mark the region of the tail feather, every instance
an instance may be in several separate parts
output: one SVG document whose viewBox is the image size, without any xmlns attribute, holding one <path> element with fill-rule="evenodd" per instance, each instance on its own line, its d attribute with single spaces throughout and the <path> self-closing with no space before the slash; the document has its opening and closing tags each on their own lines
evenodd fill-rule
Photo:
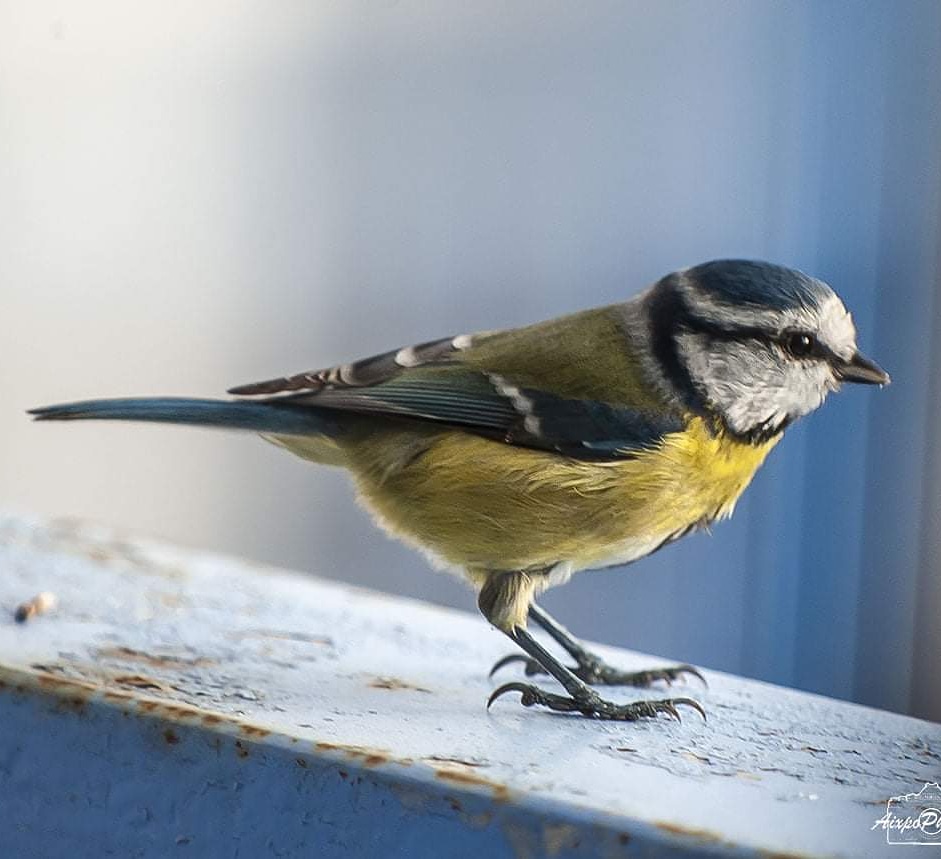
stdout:
<svg viewBox="0 0 941 859">
<path fill-rule="evenodd" d="M 284 403 L 235 401 L 166 397 L 162 398 L 131 398 L 92 400 L 61 404 L 32 409 L 28 411 L 37 421 L 68 420 L 115 420 L 142 421 L 225 428 L 286 435 L 334 435 L 338 428 L 337 416 L 326 413 L 321 409 Z"/>
</svg>

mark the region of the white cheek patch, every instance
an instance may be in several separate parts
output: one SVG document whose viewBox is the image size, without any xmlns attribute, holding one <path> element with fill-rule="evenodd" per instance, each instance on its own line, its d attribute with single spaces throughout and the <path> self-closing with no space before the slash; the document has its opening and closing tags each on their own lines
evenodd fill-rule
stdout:
<svg viewBox="0 0 941 859">
<path fill-rule="evenodd" d="M 745 434 L 761 426 L 773 427 L 807 414 L 820 406 L 831 387 L 831 374 L 825 364 L 793 362 L 776 355 L 766 347 L 756 346 L 748 341 L 711 342 L 703 335 L 685 334 L 678 338 L 683 357 L 692 377 L 711 405 L 719 411 L 733 431 Z"/>
</svg>

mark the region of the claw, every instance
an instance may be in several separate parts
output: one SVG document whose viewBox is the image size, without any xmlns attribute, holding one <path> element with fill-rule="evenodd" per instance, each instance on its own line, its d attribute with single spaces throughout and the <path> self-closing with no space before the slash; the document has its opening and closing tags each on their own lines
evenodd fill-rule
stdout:
<svg viewBox="0 0 941 859">
<path fill-rule="evenodd" d="M 514 662 L 522 662 L 526 663 L 530 661 L 528 657 L 522 654 L 511 654 L 502 658 L 495 663 L 489 672 L 488 677 L 492 678 L 494 674 L 506 666 Z"/>
<path fill-rule="evenodd" d="M 688 674 L 696 678 L 702 683 L 704 688 L 708 688 L 708 684 L 705 678 L 699 670 L 694 665 L 687 664 L 676 665 L 672 670 L 675 677 L 677 677 L 683 674 Z"/>
<path fill-rule="evenodd" d="M 533 693 L 534 688 L 531 685 L 519 682 L 510 682 L 499 687 L 491 693 L 486 706 L 488 710 L 496 699 L 508 692 L 517 691 L 521 692 L 521 702 L 523 706 L 529 707 L 536 703 L 536 699 Z M 512 657 L 506 657 L 504 661 L 508 660 Z"/>
<path fill-rule="evenodd" d="M 672 705 L 683 705 L 688 706 L 696 711 L 702 718 L 705 723 L 707 720 L 706 712 L 703 708 L 696 700 L 688 698 L 676 698 L 671 700 Z M 679 715 L 677 712 L 677 719 L 679 722 Z"/>
<path fill-rule="evenodd" d="M 635 672 L 620 672 L 609 670 L 604 666 L 599 672 L 599 681 L 608 685 L 633 685 L 637 687 L 647 687 L 658 681 L 663 681 L 669 686 L 686 674 L 696 677 L 706 688 L 708 684 L 698 669 L 691 665 L 682 664 L 656 669 L 652 669 Z"/>
</svg>

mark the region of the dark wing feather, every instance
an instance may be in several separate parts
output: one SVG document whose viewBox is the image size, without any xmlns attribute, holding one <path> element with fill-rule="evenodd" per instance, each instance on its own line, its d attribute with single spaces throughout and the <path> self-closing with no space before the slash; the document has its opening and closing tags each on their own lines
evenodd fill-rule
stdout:
<svg viewBox="0 0 941 859">
<path fill-rule="evenodd" d="M 503 433 L 520 417 L 510 400 L 498 393 L 484 373 L 455 366 L 451 372 L 443 372 L 438 368 L 418 369 L 396 375 L 386 381 L 365 387 L 327 387 L 316 393 L 304 393 L 291 397 L 291 401 L 326 408 L 358 413 L 408 417 Z"/>
<path fill-rule="evenodd" d="M 600 460 L 628 458 L 659 443 L 666 434 L 682 429 L 682 418 L 673 413 L 662 415 L 590 399 L 567 398 L 530 387 L 519 386 L 499 375 L 461 362 L 461 352 L 473 347 L 475 339 L 486 335 L 464 336 L 437 340 L 335 367 L 232 388 L 229 393 L 245 396 L 264 396 L 274 402 L 284 402 L 358 414 L 416 419 L 451 426 L 522 447 L 551 451 L 576 458 Z"/>
<path fill-rule="evenodd" d="M 317 392 L 327 387 L 338 388 L 371 386 L 392 378 L 406 369 L 448 361 L 453 355 L 470 345 L 471 337 L 443 338 L 414 346 L 383 353 L 343 365 L 242 385 L 229 389 L 228 393 L 241 396 L 266 396 L 303 392 Z"/>
<path fill-rule="evenodd" d="M 457 364 L 402 370 L 386 381 L 363 387 L 324 387 L 318 391 L 272 398 L 272 402 L 284 402 L 358 414 L 407 418 L 452 426 L 518 446 L 551 451 L 576 458 L 598 460 L 627 458 L 658 443 L 664 435 L 683 428 L 680 419 L 673 416 L 657 416 L 597 401 L 562 398 L 544 391 L 515 387 L 499 376 Z"/>
<path fill-rule="evenodd" d="M 584 459 L 616 459 L 633 457 L 640 451 L 658 445 L 666 434 L 679 431 L 684 427 L 681 418 L 670 415 L 651 415 L 635 410 L 596 401 L 564 399 L 536 391 L 524 390 L 534 404 L 533 413 L 538 420 L 537 431 L 522 438 L 540 442 L 539 446 L 555 450 L 566 455 Z"/>
</svg>

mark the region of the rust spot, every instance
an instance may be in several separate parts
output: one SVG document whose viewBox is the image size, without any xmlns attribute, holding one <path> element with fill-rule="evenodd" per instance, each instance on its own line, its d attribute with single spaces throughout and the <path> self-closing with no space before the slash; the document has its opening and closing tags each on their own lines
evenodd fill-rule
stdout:
<svg viewBox="0 0 941 859">
<path fill-rule="evenodd" d="M 36 677 L 36 681 L 40 687 L 63 691 L 64 690 L 79 690 L 86 694 L 94 692 L 96 688 L 94 684 L 73 678 L 46 673 L 40 668 L 40 673 Z"/>
<path fill-rule="evenodd" d="M 210 726 L 214 726 L 219 724 L 224 721 L 220 716 L 213 714 L 207 714 L 202 717 L 202 721 L 205 725 Z"/>
<path fill-rule="evenodd" d="M 360 760 L 366 767 L 375 767 L 392 761 L 387 750 L 360 746 L 332 743 L 321 741 L 315 743 L 315 749 L 341 753 L 350 758 Z M 402 760 L 395 762 L 407 765 L 411 760 Z"/>
<path fill-rule="evenodd" d="M 713 844 L 717 843 L 721 843 L 725 840 L 716 833 L 708 830 L 695 828 L 690 828 L 677 824 L 669 822 L 657 822 L 655 824 L 658 829 L 672 835 L 677 835 L 686 838 L 692 838 L 700 842 Z"/>
<path fill-rule="evenodd" d="M 241 741 L 237 740 L 235 742 L 236 754 L 241 758 L 245 758 L 249 755 L 249 751 Z"/>
<path fill-rule="evenodd" d="M 193 710 L 179 706 L 166 704 L 160 702 L 156 702 L 155 709 L 164 713 L 167 717 L 175 720 L 182 721 L 193 716 L 194 714 Z"/>
<path fill-rule="evenodd" d="M 171 691 L 171 689 L 158 681 L 139 674 L 129 674 L 125 675 L 117 675 L 110 679 L 115 683 L 120 685 L 143 689 L 153 689 L 165 692 Z"/>
<path fill-rule="evenodd" d="M 437 779 L 454 783 L 490 788 L 496 801 L 506 801 L 509 797 L 509 789 L 504 785 L 484 778 L 476 774 L 455 770 L 442 768 L 434 770 Z"/>
<path fill-rule="evenodd" d="M 138 708 L 141 712 L 148 713 L 154 712 L 160 706 L 158 702 L 154 701 L 145 700 L 138 703 Z"/>
<path fill-rule="evenodd" d="M 372 688 L 394 691 L 402 690 L 405 691 L 414 691 L 428 694 L 432 693 L 430 689 L 415 685 L 397 678 L 379 676 L 372 679 L 368 686 Z"/>
<path fill-rule="evenodd" d="M 163 736 L 167 744 L 172 745 L 177 745 L 180 741 L 178 735 L 171 729 L 168 728 L 163 731 Z"/>
<path fill-rule="evenodd" d="M 126 662 L 130 661 L 143 663 L 155 667 L 178 667 L 182 666 L 191 667 L 207 666 L 216 664 L 216 660 L 203 657 L 195 657 L 170 654 L 151 654 L 125 646 L 115 646 L 97 649 L 96 655 L 101 658 L 117 660 Z"/>
<path fill-rule="evenodd" d="M 262 739 L 270 735 L 271 731 L 251 724 L 243 724 L 241 727 L 241 731 L 247 736 L 255 738 Z"/>
</svg>

